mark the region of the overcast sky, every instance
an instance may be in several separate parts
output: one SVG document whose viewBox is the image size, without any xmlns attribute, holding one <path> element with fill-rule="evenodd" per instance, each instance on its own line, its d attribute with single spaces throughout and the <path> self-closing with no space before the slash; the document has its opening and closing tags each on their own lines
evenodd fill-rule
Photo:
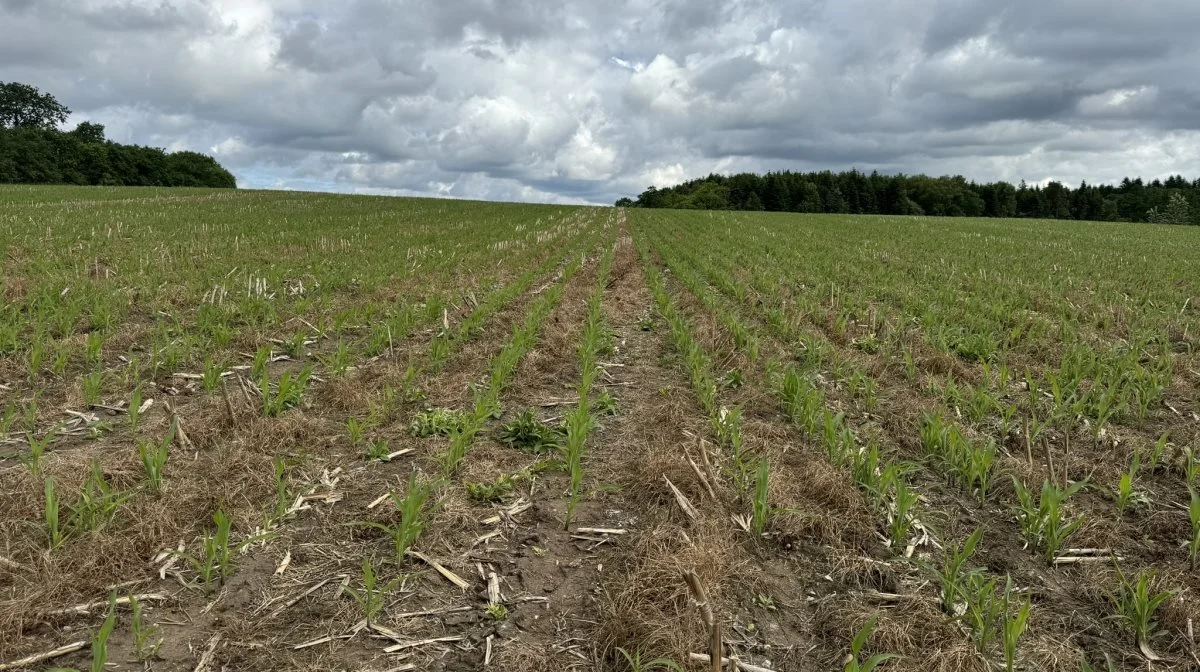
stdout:
<svg viewBox="0 0 1200 672">
<path fill-rule="evenodd" d="M 973 179 L 1115 181 L 1126 175 L 1200 177 L 1200 0 L 831 0 L 825 1 L 633 0 L 0 0 L 0 80 L 27 82 L 54 94 L 75 112 L 73 119 L 103 122 L 111 140 L 209 152 L 235 173 L 241 186 L 438 195 L 508 200 L 605 202 L 715 171 L 823 168 L 961 174 Z"/>
</svg>

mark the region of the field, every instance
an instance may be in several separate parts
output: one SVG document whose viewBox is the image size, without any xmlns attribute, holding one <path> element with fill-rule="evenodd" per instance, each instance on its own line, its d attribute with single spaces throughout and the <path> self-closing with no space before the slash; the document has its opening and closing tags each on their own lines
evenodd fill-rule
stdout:
<svg viewBox="0 0 1200 672">
<path fill-rule="evenodd" d="M 883 670 L 1182 670 L 1200 667 L 1192 627 L 1199 614 L 1200 497 L 1191 490 L 1200 472 L 1200 230 L 1194 227 L 1023 220 L 982 220 L 592 208 L 242 191 L 3 187 L 0 200 L 0 669 L 604 670 L 705 669 L 715 621 L 723 650 L 746 670 L 868 670 L 873 655 Z"/>
</svg>

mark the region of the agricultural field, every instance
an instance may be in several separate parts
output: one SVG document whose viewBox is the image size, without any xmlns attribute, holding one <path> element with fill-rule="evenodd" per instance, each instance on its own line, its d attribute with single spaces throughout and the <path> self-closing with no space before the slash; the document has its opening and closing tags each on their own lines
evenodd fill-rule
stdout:
<svg viewBox="0 0 1200 672">
<path fill-rule="evenodd" d="M 712 670 L 715 649 L 743 670 L 1180 670 L 1200 668 L 1194 637 L 1200 548 L 1200 360 L 1200 230 L 1181 226 L 594 208 L 245 191 L 3 187 L 0 202 L 0 669 L 307 670 Z"/>
</svg>

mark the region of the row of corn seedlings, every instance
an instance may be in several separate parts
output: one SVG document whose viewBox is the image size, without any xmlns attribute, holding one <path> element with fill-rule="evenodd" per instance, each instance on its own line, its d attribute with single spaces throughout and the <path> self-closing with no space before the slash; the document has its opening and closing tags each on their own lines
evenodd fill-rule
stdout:
<svg viewBox="0 0 1200 672">
<path fill-rule="evenodd" d="M 579 257 L 569 262 L 558 281 L 539 295 L 532 304 L 523 322 L 516 325 L 507 343 L 490 361 L 488 379 L 485 384 L 477 386 L 474 391 L 472 409 L 467 411 L 461 424 L 452 428 L 449 434 L 449 446 L 442 458 L 444 476 L 453 474 L 487 421 L 501 416 L 500 395 L 525 354 L 535 346 L 544 321 L 557 305 L 568 282 L 582 266 L 584 259 Z"/>
<path fill-rule="evenodd" d="M 570 480 L 565 526 L 569 528 L 577 505 L 583 492 L 583 459 L 587 440 L 590 433 L 599 426 L 591 396 L 592 386 L 600 370 L 598 365 L 600 354 L 612 351 L 611 336 L 603 319 L 602 303 L 612 264 L 614 247 L 609 244 L 600 262 L 596 283 L 587 300 L 587 311 L 578 348 L 580 380 L 577 386 L 578 405 L 564 417 L 565 436 L 563 443 L 563 457 Z"/>
<path fill-rule="evenodd" d="M 865 448 L 859 447 L 854 430 L 845 423 L 844 416 L 828 409 L 823 395 L 807 375 L 790 365 L 782 377 L 782 398 L 784 410 L 804 433 L 821 442 L 831 463 L 848 470 L 854 480 L 889 521 L 890 542 L 894 547 L 903 549 L 912 525 L 918 524 L 916 495 L 905 483 L 905 473 L 910 469 L 903 465 L 889 464 L 881 456 L 879 444 L 871 440 Z M 953 573 L 943 584 L 943 600 L 947 613 L 970 626 L 977 649 L 984 656 L 1001 655 L 1007 670 L 1012 671 L 1016 663 L 1017 642 L 1026 630 L 1031 608 L 1029 599 L 1018 600 L 1010 579 L 1005 580 L 1003 592 L 997 592 L 997 578 L 987 578 L 981 570 L 973 570 L 969 588 L 960 588 Z M 949 567 L 960 569 L 964 558 L 955 558 L 951 549 L 945 563 Z M 972 551 L 978 540 L 977 535 L 968 541 Z M 957 599 L 959 595 L 969 598 L 961 605 Z M 738 319 L 727 315 L 723 321 L 728 322 Z M 986 492 L 986 483 L 980 490 Z"/>
<path fill-rule="evenodd" d="M 797 426 L 811 438 L 822 441 L 830 463 L 847 470 L 855 483 L 864 490 L 888 522 L 888 543 L 900 552 L 912 552 L 906 546 L 913 527 L 920 525 L 917 496 L 905 483 L 905 468 L 882 461 L 878 443 L 873 441 L 865 448 L 859 447 L 855 432 L 843 420 L 843 416 L 828 409 L 823 396 L 806 375 L 789 366 L 781 378 L 784 410 Z M 742 354 L 750 358 L 749 344 L 753 344 L 753 355 L 757 357 L 759 339 L 752 328 L 745 326 L 733 312 L 700 281 L 692 270 L 679 261 L 672 246 L 661 242 L 657 248 L 666 264 L 707 309 L 716 312 Z M 767 495 L 770 473 L 769 461 L 761 459 L 751 478 L 742 477 L 740 481 L 753 488 L 751 528 L 758 537 L 762 535 L 772 514 Z M 873 622 L 869 622 L 854 638 L 846 669 L 870 669 L 893 656 L 879 653 L 868 661 L 860 661 L 858 654 L 873 629 Z M 740 444 L 740 408 L 733 411 L 722 408 L 723 416 L 713 424 L 719 443 Z M 1015 660 L 1016 641 L 1023 632 L 1030 612 L 1027 599 L 1014 613 L 1013 621 L 1021 624 L 1008 627 L 1005 652 L 1009 671 Z M 1009 614 L 1010 591 L 1004 594 L 1004 619 Z M 776 364 L 768 360 L 761 367 L 768 373 Z M 980 647 L 981 655 L 991 653 L 986 641 Z M 989 624 L 1005 620 L 999 616 Z"/>
<path fill-rule="evenodd" d="M 964 481 L 967 489 L 977 491 L 981 499 L 985 499 L 994 476 L 997 451 L 993 442 L 987 439 L 969 441 L 956 428 L 952 431 L 938 429 L 933 433 L 946 433 L 946 440 L 934 440 L 923 435 L 923 441 L 929 454 L 941 460 Z M 961 404 L 961 394 L 949 394 L 954 385 L 948 380 L 946 402 L 957 415 L 960 407 L 967 408 L 970 416 L 986 415 L 991 409 L 1000 406 L 982 387 L 976 388 L 976 393 L 966 400 L 972 403 Z M 728 281 L 714 263 L 708 263 L 694 255 L 685 255 L 688 261 L 701 267 L 714 284 L 734 298 L 744 297 L 747 293 L 744 285 Z M 1128 475 L 1122 478 L 1115 496 L 1119 512 L 1123 512 L 1128 501 L 1137 496 L 1131 488 L 1137 462 L 1135 458 Z M 782 331 L 785 338 L 795 335 L 794 323 L 773 310 L 768 312 L 768 322 L 775 331 Z M 1031 409 L 1040 397 L 1037 380 L 1027 381 Z M 1016 407 L 1006 406 L 1002 417 L 1009 429 L 1013 427 L 1012 413 Z M 1033 422 L 1025 426 L 1036 437 L 1042 426 L 1035 417 Z M 868 411 L 871 411 L 871 386 L 862 385 Z M 852 388 L 856 388 L 855 380 L 870 380 L 856 373 L 848 378 Z M 1002 365 L 998 371 L 1003 388 L 1006 370 Z M 991 367 L 985 363 L 983 367 L 986 374 Z M 724 255 L 713 260 L 719 261 Z"/>
<path fill-rule="evenodd" d="M 992 444 L 972 445 L 957 428 L 943 421 L 940 415 L 926 416 L 921 434 L 926 450 L 956 476 L 967 490 L 972 491 L 985 500 L 994 475 L 992 468 L 996 450 Z M 1053 559 L 1065 541 L 1082 523 L 1082 519 L 1066 517 L 1062 504 L 1079 486 L 1060 488 L 1047 480 L 1040 495 L 1035 497 L 1017 480 L 1013 485 L 1018 495 L 1017 516 L 1030 543 L 1041 550 L 1048 560 Z M 791 413 L 799 412 L 802 426 L 806 426 L 810 432 L 822 423 L 827 450 L 837 442 L 838 426 L 826 416 L 820 424 L 817 415 L 820 404 L 810 385 L 806 385 L 790 369 L 784 378 L 785 402 Z M 867 475 L 878 460 L 877 450 L 868 447 L 866 460 L 855 467 L 855 473 Z M 830 455 L 835 461 L 842 452 L 833 450 Z M 1191 519 L 1200 521 L 1200 513 L 1194 513 Z M 767 320 L 773 324 L 780 324 L 782 320 Z M 1200 512 L 1200 502 L 1192 508 Z M 1011 657 L 1006 650 L 1006 660 L 1011 661 Z"/>
<path fill-rule="evenodd" d="M 500 395 L 523 357 L 535 346 L 542 326 L 559 302 L 570 279 L 582 268 L 585 258 L 581 255 L 570 258 L 560 277 L 534 300 L 523 321 L 515 326 L 512 334 L 501 350 L 490 359 L 487 382 L 474 388 L 472 409 L 465 411 L 435 409 L 417 413 L 410 426 L 410 433 L 416 436 L 447 436 L 450 444 L 441 456 L 442 474 L 437 480 L 424 481 L 412 473 L 403 494 L 390 493 L 399 518 L 390 523 L 366 521 L 361 524 L 380 530 L 392 541 L 395 566 L 402 567 L 407 564 L 407 557 L 428 524 L 430 501 L 455 473 L 487 421 L 501 416 Z M 368 625 L 375 622 L 383 608 L 388 594 L 405 582 L 403 574 L 389 581 L 380 579 L 374 561 L 368 556 L 362 559 L 360 588 L 347 587 L 342 591 L 349 595 L 362 611 Z M 500 495 L 505 486 L 511 488 L 512 476 L 490 484 L 466 484 L 471 497 L 489 501 Z M 357 425 L 351 425 L 352 434 L 358 432 Z"/>
</svg>

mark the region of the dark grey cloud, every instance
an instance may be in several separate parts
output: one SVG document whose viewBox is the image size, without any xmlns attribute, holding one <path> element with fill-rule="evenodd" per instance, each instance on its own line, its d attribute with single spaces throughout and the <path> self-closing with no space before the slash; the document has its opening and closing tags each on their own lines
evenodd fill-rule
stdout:
<svg viewBox="0 0 1200 672">
<path fill-rule="evenodd" d="M 1200 157 L 1200 2 L 1159 0 L 1150 7 L 1116 0 L 900 0 L 883 4 L 872 0 L 617 0 L 608 4 L 565 0 L 465 0 L 458 2 L 367 0 L 0 0 L 0 76 L 51 90 L 82 119 L 100 121 L 117 140 L 211 152 L 239 175 L 243 185 L 520 200 L 604 201 L 713 171 L 828 168 L 964 174 L 979 179 L 1106 181 L 1129 175 L 1195 174 Z"/>
</svg>

